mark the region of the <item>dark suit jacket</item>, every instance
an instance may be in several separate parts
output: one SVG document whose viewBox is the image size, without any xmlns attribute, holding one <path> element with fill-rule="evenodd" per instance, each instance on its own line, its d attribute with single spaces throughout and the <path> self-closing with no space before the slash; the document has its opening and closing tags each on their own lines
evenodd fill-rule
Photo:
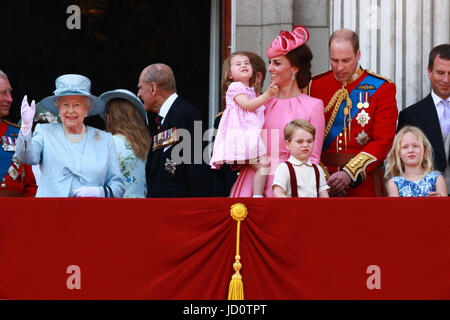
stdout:
<svg viewBox="0 0 450 320">
<path fill-rule="evenodd" d="M 201 116 L 197 109 L 179 96 L 174 102 L 164 120 L 161 129 L 163 131 L 176 127 L 180 141 L 165 151 L 161 149 L 149 152 L 146 167 L 146 173 L 148 192 L 148 198 L 166 198 L 189 197 L 205 197 L 210 195 L 210 172 L 203 160 L 203 152 L 205 144 L 203 141 L 203 128 L 194 138 L 194 121 L 199 121 L 199 126 L 202 120 Z M 174 175 L 167 170 L 166 161 L 167 159 L 174 160 L 176 164 L 176 169 Z M 179 129 L 186 129 L 190 134 L 190 138 L 182 137 L 182 133 Z M 183 145 L 182 151 L 175 154 L 171 154 L 174 149 L 178 150 Z M 152 122 L 150 128 L 151 133 L 155 131 Z M 184 161 L 176 161 L 176 157 L 186 160 Z M 198 165 L 195 161 L 201 161 Z"/>
<path fill-rule="evenodd" d="M 229 197 L 231 190 L 237 179 L 239 171 L 231 169 L 231 168 L 228 164 L 224 164 L 218 169 L 210 169 L 212 172 L 212 196 L 217 197 Z M 218 129 L 222 115 L 220 112 L 216 117 L 214 124 L 214 129 Z"/>
<path fill-rule="evenodd" d="M 398 126 L 397 131 L 406 125 L 410 125 L 418 127 L 422 130 L 432 145 L 434 153 L 434 165 L 435 169 L 444 172 L 446 167 L 450 162 L 450 156 L 448 160 L 445 155 L 444 142 L 438 116 L 432 97 L 430 93 L 427 97 L 413 105 L 401 111 L 399 115 Z"/>
</svg>

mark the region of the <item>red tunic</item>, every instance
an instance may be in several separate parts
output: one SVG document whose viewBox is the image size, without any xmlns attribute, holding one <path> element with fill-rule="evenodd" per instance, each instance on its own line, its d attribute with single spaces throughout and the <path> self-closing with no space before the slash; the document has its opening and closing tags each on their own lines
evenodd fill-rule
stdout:
<svg viewBox="0 0 450 320">
<path fill-rule="evenodd" d="M 3 190 L 14 192 L 20 194 L 24 197 L 34 197 L 37 191 L 37 187 L 34 175 L 32 171 L 32 166 L 23 164 L 16 159 L 12 159 L 8 172 L 2 177 L 0 177 L 0 197 Z M 3 137 L 10 126 L 18 127 L 10 123 L 5 122 L 4 120 L 0 120 L 0 137 Z M 2 148 L 0 148 L 0 152 L 7 152 Z"/>
<path fill-rule="evenodd" d="M 350 159 L 339 168 L 346 171 L 353 180 L 352 187 L 347 196 L 375 196 L 372 172 L 380 167 L 385 159 L 392 145 L 396 130 L 396 125 L 398 114 L 396 99 L 396 88 L 394 84 L 387 80 L 366 70 L 359 70 L 360 76 L 345 86 L 352 101 L 352 108 L 351 125 L 347 127 L 347 131 L 344 130 L 344 122 L 334 121 L 330 133 L 328 146 L 324 145 L 322 156 L 322 161 L 331 174 L 338 170 L 337 166 L 328 165 L 324 159 L 337 156 L 346 155 Z M 342 88 L 342 83 L 336 80 L 331 70 L 323 74 L 313 77 L 308 88 L 308 93 L 313 97 L 323 100 L 324 106 L 328 106 L 329 102 L 338 90 Z M 363 96 L 362 103 L 366 94 L 371 94 L 368 107 L 359 109 L 358 104 Z M 334 105 L 325 115 L 325 121 L 328 122 L 332 116 Z M 342 110 L 344 106 L 341 104 L 338 110 Z M 345 141 L 345 132 L 347 132 L 347 141 Z M 334 139 L 331 131 L 336 135 Z"/>
</svg>

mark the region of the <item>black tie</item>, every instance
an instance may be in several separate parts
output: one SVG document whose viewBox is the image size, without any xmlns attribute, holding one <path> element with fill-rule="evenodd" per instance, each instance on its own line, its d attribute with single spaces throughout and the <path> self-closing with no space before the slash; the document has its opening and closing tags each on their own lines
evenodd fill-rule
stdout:
<svg viewBox="0 0 450 320">
<path fill-rule="evenodd" d="M 155 123 L 157 127 L 158 132 L 160 132 L 161 128 L 161 123 L 163 119 L 163 117 L 159 115 L 157 115 L 157 117 L 155 119 Z"/>
</svg>

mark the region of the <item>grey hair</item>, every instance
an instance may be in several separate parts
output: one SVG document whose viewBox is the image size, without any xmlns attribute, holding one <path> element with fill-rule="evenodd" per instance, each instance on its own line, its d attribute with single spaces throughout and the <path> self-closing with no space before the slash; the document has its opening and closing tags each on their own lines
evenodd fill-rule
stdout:
<svg viewBox="0 0 450 320">
<path fill-rule="evenodd" d="M 88 112 L 89 112 L 93 109 L 94 105 L 93 101 L 88 97 L 86 96 L 81 96 L 85 99 L 85 103 L 88 108 Z M 57 97 L 55 100 L 54 104 L 59 110 L 60 98 L 62 97 Z"/>
<path fill-rule="evenodd" d="M 168 65 L 160 63 L 150 65 L 150 66 L 146 68 L 146 71 L 143 76 L 143 82 L 148 83 L 155 82 L 159 88 L 165 91 L 173 92 L 177 92 L 176 86 L 176 82 L 174 74 L 172 70 Z"/>
<path fill-rule="evenodd" d="M 6 73 L 4 73 L 1 69 L 0 71 L 0 77 L 2 77 L 6 79 L 8 79 L 8 75 L 7 77 Z"/>
</svg>

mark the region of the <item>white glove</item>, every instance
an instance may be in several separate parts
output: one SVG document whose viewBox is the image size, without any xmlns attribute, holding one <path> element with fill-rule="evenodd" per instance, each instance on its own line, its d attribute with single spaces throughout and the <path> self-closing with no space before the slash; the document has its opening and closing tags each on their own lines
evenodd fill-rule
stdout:
<svg viewBox="0 0 450 320">
<path fill-rule="evenodd" d="M 81 187 L 75 190 L 73 190 L 73 196 L 76 197 L 104 197 L 104 193 L 103 190 L 101 191 L 100 192 L 101 188 L 99 187 L 90 187 L 84 186 L 86 187 Z"/>
<path fill-rule="evenodd" d="M 25 94 L 23 101 L 22 100 L 21 112 L 21 116 L 22 122 L 20 132 L 21 130 L 23 137 L 27 137 L 30 135 L 33 124 L 33 121 L 35 113 L 36 108 L 35 107 L 35 103 L 34 99 L 31 103 L 31 107 L 28 103 L 27 97 Z"/>
</svg>

